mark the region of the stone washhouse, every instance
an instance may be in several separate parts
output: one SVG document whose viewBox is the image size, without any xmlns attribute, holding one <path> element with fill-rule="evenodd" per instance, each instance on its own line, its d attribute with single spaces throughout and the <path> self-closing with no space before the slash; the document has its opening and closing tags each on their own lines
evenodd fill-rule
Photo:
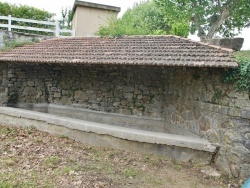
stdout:
<svg viewBox="0 0 250 188">
<path fill-rule="evenodd" d="M 232 55 L 232 50 L 173 36 L 127 36 L 117 38 L 83 37 L 52 39 L 45 40 L 35 44 L 18 47 L 0 54 L 0 123 L 21 126 L 34 125 L 40 130 L 56 134 L 65 134 L 72 138 L 88 143 L 144 152 L 153 152 L 182 161 L 190 161 L 204 163 L 213 163 L 231 176 L 247 179 L 250 174 L 250 105 L 248 93 L 236 92 L 232 84 L 224 84 L 220 82 L 221 73 L 238 66 Z"/>
</svg>

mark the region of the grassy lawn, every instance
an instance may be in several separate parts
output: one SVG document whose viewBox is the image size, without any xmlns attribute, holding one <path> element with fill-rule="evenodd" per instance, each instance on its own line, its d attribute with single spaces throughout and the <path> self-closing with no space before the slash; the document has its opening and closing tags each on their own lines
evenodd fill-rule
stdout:
<svg viewBox="0 0 250 188">
<path fill-rule="evenodd" d="M 245 58 L 250 60 L 250 50 L 242 50 L 244 51 L 234 52 L 234 56 L 238 58 L 241 58 L 239 57 L 244 58 Z"/>
<path fill-rule="evenodd" d="M 57 187 L 63 188 L 74 187 L 89 187 L 101 188 L 108 187 L 119 188 L 123 187 L 150 188 L 154 187 L 175 188 L 215 188 L 228 187 L 229 180 L 225 178 L 214 178 L 203 175 L 200 171 L 201 165 L 194 165 L 190 163 L 180 163 L 161 157 L 130 152 L 108 148 L 89 146 L 75 141 L 63 136 L 53 136 L 43 132 L 40 132 L 33 128 L 20 129 L 20 128 L 9 127 L 0 125 L 0 188 L 9 188 L 16 187 L 20 188 Z"/>
</svg>

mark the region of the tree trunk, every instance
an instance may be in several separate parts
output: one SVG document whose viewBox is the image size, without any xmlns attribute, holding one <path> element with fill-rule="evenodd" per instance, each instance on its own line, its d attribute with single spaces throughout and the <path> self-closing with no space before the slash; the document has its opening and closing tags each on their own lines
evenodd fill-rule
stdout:
<svg viewBox="0 0 250 188">
<path fill-rule="evenodd" d="M 201 26 L 199 21 L 200 19 L 200 15 L 195 15 L 192 20 L 194 22 L 196 29 L 198 32 L 197 36 L 199 37 L 201 42 L 206 42 L 206 39 L 205 41 L 206 37 L 206 34 L 204 30 Z"/>
<path fill-rule="evenodd" d="M 225 7 L 222 7 L 222 10 L 220 15 L 216 21 L 212 23 L 207 35 L 206 35 L 205 39 L 207 42 L 214 37 L 214 36 L 218 29 L 224 22 L 229 16 L 230 14 L 229 10 Z"/>
</svg>

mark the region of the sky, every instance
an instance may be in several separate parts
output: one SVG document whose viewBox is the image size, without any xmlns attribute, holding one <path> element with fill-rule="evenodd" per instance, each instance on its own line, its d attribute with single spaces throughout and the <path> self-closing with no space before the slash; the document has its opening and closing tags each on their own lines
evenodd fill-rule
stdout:
<svg viewBox="0 0 250 188">
<path fill-rule="evenodd" d="M 74 0 L 0 0 L 0 1 L 15 4 L 19 4 L 32 6 L 41 9 L 54 13 L 58 16 L 55 17 L 58 19 L 60 18 L 62 8 L 72 8 L 74 3 Z M 87 0 L 85 1 L 96 3 L 109 5 L 114 6 L 121 7 L 121 11 L 118 16 L 120 17 L 129 7 L 133 7 L 134 4 L 137 3 L 141 2 L 143 0 Z M 248 28 L 243 30 L 242 34 L 241 34 L 235 37 L 242 37 L 245 39 L 244 44 L 242 50 L 250 50 L 250 28 Z M 188 38 L 198 41 L 199 39 L 197 36 L 193 35 Z"/>
</svg>

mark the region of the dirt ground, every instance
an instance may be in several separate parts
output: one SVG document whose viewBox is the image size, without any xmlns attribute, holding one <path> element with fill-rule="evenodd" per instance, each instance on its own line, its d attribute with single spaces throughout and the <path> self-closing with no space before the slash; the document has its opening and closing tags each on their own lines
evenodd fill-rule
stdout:
<svg viewBox="0 0 250 188">
<path fill-rule="evenodd" d="M 33 128 L 20 129 L 20 128 L 9 127 L 0 125 L 0 188 L 10 188 L 14 187 L 23 188 L 53 187 L 68 188 L 72 187 L 87 188 L 107 188 L 105 187 L 120 188 L 132 187 L 139 188 L 164 188 L 217 188 L 228 187 L 229 180 L 223 176 L 219 178 L 214 178 L 203 175 L 200 171 L 201 165 L 194 165 L 190 163 L 181 163 L 153 155 L 148 155 L 120 150 L 86 145 L 63 136 L 53 136 L 43 132 L 38 131 Z"/>
</svg>

